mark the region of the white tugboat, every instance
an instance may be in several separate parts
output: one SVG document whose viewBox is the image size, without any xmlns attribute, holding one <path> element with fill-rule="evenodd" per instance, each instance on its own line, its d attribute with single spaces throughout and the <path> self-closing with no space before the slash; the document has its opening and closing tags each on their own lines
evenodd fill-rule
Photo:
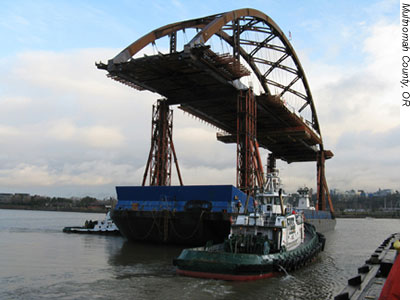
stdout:
<svg viewBox="0 0 410 300">
<path fill-rule="evenodd" d="M 293 270 L 301 267 L 314 258 L 324 247 L 325 240 L 323 235 L 317 233 L 312 225 L 305 224 L 301 215 L 285 207 L 278 172 L 275 168 L 272 173 L 267 173 L 267 181 L 261 193 L 256 193 L 253 212 L 248 213 L 246 207 L 239 212 L 231 227 L 231 233 L 224 243 L 215 245 L 208 244 L 204 247 L 184 249 L 178 258 L 174 259 L 174 263 L 177 267 L 177 273 L 186 276 L 227 280 L 253 280 L 277 276 L 285 270 Z"/>
<path fill-rule="evenodd" d="M 81 227 L 65 227 L 62 232 L 71 233 L 79 233 L 96 234 L 119 235 L 120 235 L 120 232 L 118 228 L 114 223 L 111 218 L 111 211 L 108 211 L 106 215 L 104 220 L 98 220 L 94 221 L 90 220 L 85 221 L 85 225 Z"/>
<path fill-rule="evenodd" d="M 310 193 L 309 189 L 306 187 L 302 188 L 299 188 L 297 192 L 298 192 L 299 197 L 298 202 L 298 204 L 296 208 L 298 210 L 315 210 L 315 207 L 312 205 L 311 204 L 309 193 Z"/>
<path fill-rule="evenodd" d="M 311 199 L 309 189 L 306 187 L 300 188 L 297 191 L 299 195 L 298 204 L 295 208 L 296 212 L 302 213 L 305 219 L 305 222 L 315 226 L 316 230 L 321 233 L 325 233 L 334 230 L 336 224 L 336 220 L 332 214 L 328 211 L 317 211 L 313 205 L 312 206 Z"/>
<path fill-rule="evenodd" d="M 299 246 L 304 242 L 304 225 L 302 216 L 294 211 L 291 211 L 291 207 L 286 205 L 285 200 L 287 196 L 283 191 L 281 182 L 279 176 L 279 171 L 273 168 L 273 172 L 267 174 L 265 186 L 262 193 L 256 193 L 256 198 L 255 212 L 242 214 L 238 215 L 234 223 L 231 228 L 231 234 L 229 238 L 237 236 L 246 235 L 262 236 L 266 237 L 270 242 L 269 248 L 273 246 L 273 251 L 293 250 Z"/>
</svg>

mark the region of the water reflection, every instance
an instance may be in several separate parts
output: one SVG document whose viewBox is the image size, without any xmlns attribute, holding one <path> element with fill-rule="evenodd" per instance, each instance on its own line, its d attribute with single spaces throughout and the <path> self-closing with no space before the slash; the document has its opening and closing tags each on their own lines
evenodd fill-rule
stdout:
<svg viewBox="0 0 410 300">
<path fill-rule="evenodd" d="M 172 263 L 173 258 L 177 257 L 183 248 L 178 246 L 163 245 L 132 242 L 124 240 L 120 247 L 115 248 L 111 247 L 107 263 L 113 267 L 111 270 L 116 279 L 121 280 L 134 280 L 152 278 L 160 280 L 164 278 L 171 278 L 176 276 L 175 272 L 175 268 Z"/>
<path fill-rule="evenodd" d="M 183 248 L 179 246 L 153 244 L 132 242 L 124 240 L 121 247 L 115 251 L 111 253 L 108 262 L 110 265 L 117 266 L 128 266 L 138 264 L 151 264 L 155 263 L 170 264 L 172 265 L 172 260 L 179 255 Z"/>
</svg>

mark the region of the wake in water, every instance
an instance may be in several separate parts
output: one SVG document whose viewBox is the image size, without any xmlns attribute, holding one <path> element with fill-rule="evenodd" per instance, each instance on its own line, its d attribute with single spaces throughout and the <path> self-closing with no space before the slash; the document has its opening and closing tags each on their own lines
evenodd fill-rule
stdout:
<svg viewBox="0 0 410 300">
<path fill-rule="evenodd" d="M 280 265 L 276 265 L 285 273 L 286 276 L 290 276 L 289 275 L 284 267 Z"/>
</svg>

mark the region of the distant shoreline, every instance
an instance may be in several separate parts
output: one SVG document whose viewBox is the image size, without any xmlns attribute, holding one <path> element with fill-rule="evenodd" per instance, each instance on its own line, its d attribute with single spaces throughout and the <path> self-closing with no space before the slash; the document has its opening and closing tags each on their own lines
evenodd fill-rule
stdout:
<svg viewBox="0 0 410 300">
<path fill-rule="evenodd" d="M 381 212 L 355 213 L 340 213 L 336 212 L 335 215 L 336 218 L 376 218 L 395 219 L 400 219 L 400 213 L 398 212 Z"/>
<path fill-rule="evenodd" d="M 46 207 L 36 207 L 25 205 L 0 204 L 0 209 L 4 209 L 25 210 L 46 211 L 51 211 L 72 212 L 93 213 L 106 213 L 106 209 L 98 209 L 92 208 L 94 209 L 87 208 L 75 207 L 71 208 L 67 208 L 61 207 L 62 208 L 50 207 L 52 208 Z"/>
</svg>

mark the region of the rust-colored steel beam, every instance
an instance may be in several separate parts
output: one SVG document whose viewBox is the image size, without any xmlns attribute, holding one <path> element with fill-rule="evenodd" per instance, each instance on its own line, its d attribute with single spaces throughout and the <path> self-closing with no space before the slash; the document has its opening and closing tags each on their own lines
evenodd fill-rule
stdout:
<svg viewBox="0 0 410 300">
<path fill-rule="evenodd" d="M 255 192 L 255 186 L 263 187 L 263 169 L 258 149 L 257 148 L 256 134 L 257 130 L 256 126 L 257 114 L 257 106 L 255 97 L 251 88 L 247 90 L 239 92 L 237 102 L 237 187 L 239 188 L 248 194 L 253 195 Z"/>
<path fill-rule="evenodd" d="M 256 177 L 257 181 L 259 187 L 263 187 L 264 183 L 263 171 L 263 167 L 261 163 L 260 153 L 259 152 L 257 144 L 257 143 L 256 139 L 255 141 L 251 141 L 250 146 L 251 146 L 251 150 L 253 153 L 253 160 L 252 160 L 254 172 Z"/>
<path fill-rule="evenodd" d="M 329 205 L 329 209 L 333 216 L 334 214 L 334 210 L 330 194 L 328 187 L 326 177 L 324 180 L 324 186 L 327 196 L 327 200 Z"/>
<path fill-rule="evenodd" d="M 158 134 L 153 138 L 156 138 L 155 142 L 157 147 L 153 149 L 155 152 L 153 153 L 154 159 L 152 162 L 150 176 L 151 174 L 151 185 L 171 185 L 171 154 L 169 144 L 170 141 L 169 136 L 169 128 L 172 127 L 172 111 L 169 110 L 169 106 L 163 101 L 158 101 L 158 113 L 155 122 L 156 129 Z"/>
<path fill-rule="evenodd" d="M 145 186 L 146 180 L 151 163 L 152 160 L 154 147 L 156 139 L 154 137 L 154 121 L 155 109 L 156 111 L 155 105 L 153 105 L 152 110 L 152 117 L 151 136 L 151 145 L 148 158 L 147 161 L 146 166 L 143 177 L 142 186 Z"/>
<path fill-rule="evenodd" d="M 334 214 L 334 210 L 330 194 L 328 188 L 326 179 L 325 174 L 325 151 L 321 150 L 318 154 L 317 159 L 317 195 L 316 210 L 326 210 L 326 199 L 327 201 L 328 206 L 329 204 L 329 209 L 332 214 Z"/>
<path fill-rule="evenodd" d="M 262 180 L 261 181 L 261 185 L 259 186 L 263 186 L 264 182 L 263 183 L 264 175 L 263 166 L 259 150 L 259 144 L 257 140 L 254 141 L 254 146 L 256 154 L 257 162 L 258 163 L 257 168 L 259 176 Z"/>
<path fill-rule="evenodd" d="M 171 182 L 172 156 L 174 156 L 174 160 L 176 167 L 180 184 L 183 185 L 182 178 L 176 156 L 175 148 L 172 140 L 173 118 L 173 114 L 165 100 L 158 100 L 156 105 L 153 105 L 152 116 L 151 141 L 151 147 L 143 178 L 142 186 L 146 186 L 145 185 L 149 169 L 150 185 L 153 186 L 158 186 L 171 185 Z"/>
<path fill-rule="evenodd" d="M 324 157 L 323 152 L 319 152 L 317 156 L 317 196 L 316 209 L 319 210 L 323 210 L 327 207 L 326 206 L 324 195 L 323 170 L 324 172 Z"/>
</svg>

